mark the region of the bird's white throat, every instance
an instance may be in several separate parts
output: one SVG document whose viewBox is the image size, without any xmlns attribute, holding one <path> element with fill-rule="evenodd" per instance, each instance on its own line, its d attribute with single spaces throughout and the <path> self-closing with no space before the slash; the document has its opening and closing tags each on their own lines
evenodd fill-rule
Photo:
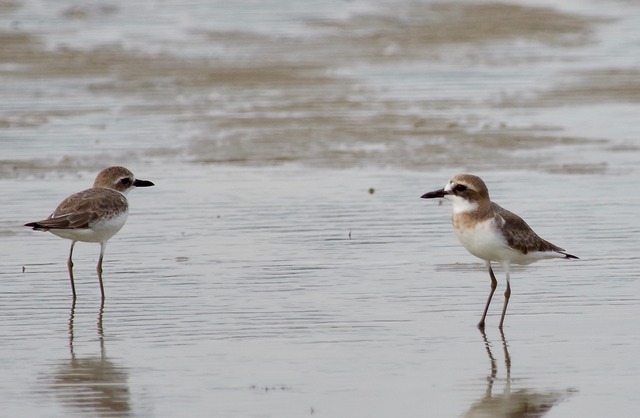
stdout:
<svg viewBox="0 0 640 418">
<path fill-rule="evenodd" d="M 468 200 L 462 197 L 455 195 L 446 195 L 445 198 L 452 203 L 453 214 L 457 214 L 461 213 L 472 212 L 478 209 L 478 203 L 473 201 Z"/>
</svg>

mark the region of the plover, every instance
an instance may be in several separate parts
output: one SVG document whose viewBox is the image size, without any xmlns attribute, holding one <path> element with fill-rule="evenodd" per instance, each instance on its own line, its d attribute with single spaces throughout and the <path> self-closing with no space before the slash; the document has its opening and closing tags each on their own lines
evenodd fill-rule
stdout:
<svg viewBox="0 0 640 418">
<path fill-rule="evenodd" d="M 119 231 L 125 223 L 128 215 L 128 204 L 125 194 L 135 187 L 147 187 L 155 185 L 150 181 L 135 179 L 134 175 L 126 168 L 116 166 L 104 169 L 97 175 L 92 188 L 76 193 L 64 199 L 47 219 L 28 223 L 24 225 L 40 231 L 47 231 L 57 236 L 71 240 L 71 245 L 67 264 L 71 283 L 72 293 L 75 301 L 76 295 L 73 272 L 73 265 L 72 258 L 74 246 L 77 241 L 97 243 L 101 245 L 100 254 L 96 268 L 99 280 L 102 300 L 105 296 L 102 278 L 102 263 L 107 241 Z"/>
<path fill-rule="evenodd" d="M 478 328 L 484 329 L 486 316 L 497 282 L 491 266 L 491 262 L 498 262 L 505 270 L 507 286 L 504 294 L 505 298 L 499 327 L 502 329 L 511 292 L 510 281 L 510 264 L 526 265 L 542 259 L 554 258 L 579 259 L 575 255 L 567 254 L 565 250 L 539 237 L 524 220 L 517 215 L 501 207 L 490 200 L 488 189 L 482 179 L 474 175 L 461 174 L 452 177 L 444 188 L 423 194 L 420 198 L 444 198 L 451 202 L 453 211 L 452 222 L 456 235 L 464 247 L 473 255 L 485 261 L 491 280 L 491 290 Z"/>
</svg>

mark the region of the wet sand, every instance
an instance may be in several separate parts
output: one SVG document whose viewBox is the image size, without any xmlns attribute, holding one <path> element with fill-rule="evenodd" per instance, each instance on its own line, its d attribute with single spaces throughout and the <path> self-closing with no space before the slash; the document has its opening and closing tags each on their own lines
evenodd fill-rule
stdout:
<svg viewBox="0 0 640 418">
<path fill-rule="evenodd" d="M 165 52 L 153 54 L 117 43 L 81 48 L 62 45 L 52 49 L 41 35 L 18 30 L 1 33 L 2 61 L 9 63 L 1 75 L 17 89 L 24 85 L 28 96 L 39 103 L 36 110 L 26 98 L 1 116 L 0 124 L 11 131 L 43 127 L 55 120 L 76 120 L 97 131 L 118 129 L 107 122 L 116 112 L 144 124 L 169 125 L 169 133 L 157 135 L 152 127 L 137 156 L 183 153 L 188 160 L 208 163 L 275 164 L 294 161 L 316 166 L 349 167 L 365 165 L 395 166 L 416 169 L 445 164 L 483 169 L 509 166 L 558 171 L 566 165 L 531 153 L 520 159 L 517 151 L 532 148 L 543 150 L 569 144 L 592 146 L 592 141 L 562 133 L 563 127 L 537 124 L 513 125 L 509 114 L 535 111 L 531 108 L 612 101 L 637 103 L 636 70 L 609 68 L 597 70 L 575 67 L 575 51 L 583 51 L 598 40 L 594 32 L 613 23 L 611 18 L 563 13 L 549 8 L 491 3 L 485 4 L 460 4 L 408 5 L 404 8 L 379 7 L 375 12 L 357 13 L 342 19 L 308 19 L 301 21 L 305 36 L 189 29 L 192 57 Z M 91 21 L 124 12 L 117 9 L 105 11 L 79 8 L 61 10 L 62 21 Z M 37 164 L 59 169 L 66 165 L 93 167 L 94 162 L 67 152 L 55 161 L 39 158 Z M 555 73 L 543 80 L 549 64 L 561 65 L 564 60 L 573 71 L 571 84 L 554 85 Z M 108 133 L 104 147 L 115 161 L 124 158 L 118 132 Z M 394 78 L 416 84 L 408 87 L 424 94 L 393 97 L 385 93 L 396 87 Z M 2 161 L 4 176 L 25 162 Z M 33 80 L 48 80 L 59 88 L 33 88 Z M 523 70 L 522 81 L 529 91 L 523 92 L 511 73 Z M 528 77 L 540 78 L 538 85 L 526 86 Z M 455 83 L 469 84 L 468 91 L 459 92 Z M 507 71 L 503 83 L 491 80 Z M 449 99 L 436 92 L 454 91 Z M 412 68 L 419 74 L 405 74 L 406 67 Z M 591 170 L 600 171 L 602 167 L 595 163 Z M 74 85 L 61 96 L 61 89 Z M 170 50 L 180 52 L 179 44 Z"/>
<path fill-rule="evenodd" d="M 0 91 L 4 100 L 0 107 L 0 196 L 3 202 L 0 313 L 1 416 L 262 416 L 386 417 L 391 416 L 633 416 L 640 403 L 634 387 L 640 372 L 636 359 L 640 344 L 637 253 L 639 198 L 631 192 L 640 162 L 637 125 L 640 9 L 633 2 L 578 2 L 556 7 L 524 3 L 327 2 L 314 7 L 284 2 L 97 4 L 18 2 L 0 3 Z M 494 201 L 522 215 L 539 234 L 582 258 L 579 262 L 546 261 L 512 271 L 513 294 L 503 335 L 497 329 L 504 280 L 501 273 L 485 336 L 475 329 L 490 287 L 483 264 L 465 252 L 451 231 L 449 206 L 418 199 L 459 171 L 473 171 L 487 180 Z M 112 164 L 125 165 L 157 186 L 129 194 L 132 211 L 126 227 L 109 242 L 104 267 L 106 302 L 101 306 L 95 268 L 99 246 L 79 243 L 75 251 L 78 303 L 72 305 L 65 263 L 69 242 L 20 226 L 47 215 L 64 196 L 89 186 L 98 170 Z"/>
</svg>

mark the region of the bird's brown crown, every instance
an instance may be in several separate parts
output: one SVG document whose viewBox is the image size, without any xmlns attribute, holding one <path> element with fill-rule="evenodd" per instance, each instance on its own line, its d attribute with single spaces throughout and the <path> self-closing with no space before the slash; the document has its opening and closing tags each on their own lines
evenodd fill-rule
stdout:
<svg viewBox="0 0 640 418">
<path fill-rule="evenodd" d="M 482 201 L 484 200 L 489 201 L 489 194 L 487 186 L 481 178 L 477 176 L 469 174 L 458 174 L 451 178 L 446 188 L 450 190 L 450 194 L 462 197 L 470 201 Z"/>
<path fill-rule="evenodd" d="M 118 166 L 114 166 L 102 170 L 97 176 L 92 187 L 99 188 L 106 188 L 118 191 L 123 192 L 131 188 L 135 180 L 133 173 L 124 167 Z"/>
</svg>

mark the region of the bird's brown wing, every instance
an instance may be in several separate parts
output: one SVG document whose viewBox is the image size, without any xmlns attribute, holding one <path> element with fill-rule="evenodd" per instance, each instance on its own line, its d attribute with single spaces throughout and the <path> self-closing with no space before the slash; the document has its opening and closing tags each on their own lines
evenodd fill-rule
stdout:
<svg viewBox="0 0 640 418">
<path fill-rule="evenodd" d="M 92 188 L 73 194 L 61 202 L 48 219 L 25 224 L 38 230 L 59 229 L 85 229 L 90 227 L 95 221 L 99 219 L 98 209 L 104 214 L 111 215 L 127 209 L 127 202 L 124 196 L 117 192 L 112 190 L 101 188 Z"/>
<path fill-rule="evenodd" d="M 96 219 L 96 215 L 88 212 L 81 213 L 76 213 L 52 217 L 47 219 L 27 224 L 27 226 L 32 226 L 38 229 L 84 229 L 89 228 L 91 221 Z"/>
<path fill-rule="evenodd" d="M 497 220 L 499 224 L 503 224 L 503 233 L 509 246 L 514 249 L 526 254 L 533 251 L 550 252 L 562 252 L 565 250 L 543 239 L 536 234 L 522 218 L 492 202 L 492 208 L 496 214 L 503 221 Z"/>
</svg>

